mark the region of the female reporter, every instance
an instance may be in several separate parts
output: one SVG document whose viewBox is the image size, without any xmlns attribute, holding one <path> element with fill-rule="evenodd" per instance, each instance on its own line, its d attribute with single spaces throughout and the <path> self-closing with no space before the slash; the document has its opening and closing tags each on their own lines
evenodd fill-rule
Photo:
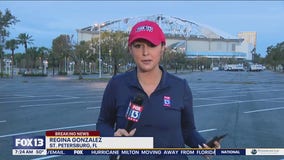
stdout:
<svg viewBox="0 0 284 160">
<path fill-rule="evenodd" d="M 132 70 L 127 72 L 113 77 L 109 82 L 104 92 L 101 108 L 97 124 L 97 130 L 99 130 L 102 136 L 125 136 L 148 137 L 154 137 L 154 148 L 184 148 L 186 145 L 194 148 L 205 147 L 206 140 L 197 132 L 195 125 L 194 119 L 192 94 L 189 86 L 186 80 L 175 76 L 169 73 L 160 66 L 160 60 L 164 53 L 165 49 L 166 40 L 163 32 L 157 23 L 148 20 L 139 22 L 133 26 L 129 36 L 128 43 L 129 51 L 137 66 Z M 125 116 L 129 103 L 136 95 L 143 95 L 143 110 L 137 123 L 134 123 L 130 132 L 125 129 L 127 122 Z M 171 160 L 176 159 L 187 159 L 187 156 L 175 155 L 166 156 L 162 155 L 140 155 L 138 156 L 122 156 L 119 158 L 124 160 L 133 159 L 167 159 Z"/>
</svg>

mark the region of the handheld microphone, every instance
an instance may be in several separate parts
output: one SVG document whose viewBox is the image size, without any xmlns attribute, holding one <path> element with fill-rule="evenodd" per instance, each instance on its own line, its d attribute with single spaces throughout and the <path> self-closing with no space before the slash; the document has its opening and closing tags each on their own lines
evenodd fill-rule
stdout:
<svg viewBox="0 0 284 160">
<path fill-rule="evenodd" d="M 134 123 L 138 122 L 139 118 L 140 120 L 141 113 L 143 109 L 142 102 L 143 104 L 143 96 L 139 94 L 140 95 L 138 95 L 131 101 L 130 102 L 126 113 L 125 116 L 127 120 L 127 124 L 125 130 L 126 128 L 127 132 L 130 132 L 132 127 Z"/>
</svg>

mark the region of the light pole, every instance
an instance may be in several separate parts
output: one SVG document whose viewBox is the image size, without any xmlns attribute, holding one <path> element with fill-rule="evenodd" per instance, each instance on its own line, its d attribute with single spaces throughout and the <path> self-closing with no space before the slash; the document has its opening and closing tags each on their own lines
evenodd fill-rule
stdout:
<svg viewBox="0 0 284 160">
<path fill-rule="evenodd" d="M 101 24 L 99 24 L 98 28 L 99 26 L 99 78 L 101 78 L 101 71 L 102 67 L 101 69 L 102 65 L 101 67 L 101 60 L 102 62 L 101 57 Z"/>
<path fill-rule="evenodd" d="M 100 24 L 96 24 L 94 25 L 98 27 L 99 37 L 99 47 L 98 45 L 99 51 L 99 59 L 98 57 L 99 63 L 99 78 L 101 78 L 102 66 L 100 65 L 102 65 L 101 61 L 102 63 L 101 54 L 101 25 L 105 25 L 103 24 L 102 24 L 98 23 Z"/>
<path fill-rule="evenodd" d="M 64 57 L 65 55 L 64 60 L 64 71 L 65 73 L 63 74 L 67 73 L 67 62 L 66 53 L 64 53 Z M 69 39 L 68 35 L 65 35 L 65 39 L 68 44 L 69 40 L 67 39 Z"/>
<path fill-rule="evenodd" d="M 113 50 L 109 49 L 109 62 L 108 69 L 109 73 L 111 73 L 112 59 L 112 51 Z"/>
</svg>

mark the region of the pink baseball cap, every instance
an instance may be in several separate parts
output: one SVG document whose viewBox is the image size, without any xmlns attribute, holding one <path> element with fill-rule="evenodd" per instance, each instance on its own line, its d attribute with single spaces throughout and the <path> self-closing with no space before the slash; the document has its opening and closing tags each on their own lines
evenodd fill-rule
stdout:
<svg viewBox="0 0 284 160">
<path fill-rule="evenodd" d="M 157 23 L 156 23 L 152 21 L 147 20 L 139 22 L 133 26 L 129 36 L 128 42 L 128 46 L 129 45 L 133 44 L 131 43 L 138 39 L 144 39 L 148 41 L 157 46 L 158 45 L 163 42 L 164 43 L 166 43 L 164 34 L 162 30 Z"/>
</svg>

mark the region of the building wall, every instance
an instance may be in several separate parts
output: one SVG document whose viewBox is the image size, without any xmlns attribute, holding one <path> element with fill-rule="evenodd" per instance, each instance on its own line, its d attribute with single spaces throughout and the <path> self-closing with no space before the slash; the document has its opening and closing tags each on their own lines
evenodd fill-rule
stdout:
<svg viewBox="0 0 284 160">
<path fill-rule="evenodd" d="M 238 35 L 239 38 L 243 38 L 244 40 L 241 46 L 238 47 L 238 51 L 239 50 L 243 52 L 246 52 L 247 54 L 247 55 L 246 59 L 248 60 L 252 60 L 252 53 L 253 55 L 252 51 L 255 50 L 256 50 L 257 41 L 256 37 L 257 39 L 257 33 L 252 31 L 253 32 L 239 32 Z"/>
<path fill-rule="evenodd" d="M 208 56 L 209 51 L 212 55 L 210 56 L 214 56 L 214 53 L 214 52 L 223 53 L 226 55 L 226 53 L 228 53 L 228 57 L 231 57 L 231 54 L 234 53 L 241 52 L 239 53 L 244 53 L 248 56 L 242 57 L 250 60 L 251 56 L 248 47 L 250 46 L 247 44 L 237 40 L 217 39 L 199 39 L 195 38 L 186 40 L 181 38 L 175 38 L 177 39 L 170 37 L 172 38 L 166 38 L 166 45 L 169 46 L 176 43 L 180 43 L 178 42 L 184 43 L 183 48 L 178 50 L 180 51 L 183 50 L 184 52 L 186 47 L 187 49 L 186 53 L 192 52 L 197 52 L 202 55 L 202 52 L 204 52 L 204 56 Z M 92 37 L 96 37 L 99 35 L 93 33 L 87 32 L 83 32 L 77 31 L 78 35 L 78 41 L 86 40 L 85 41 L 91 40 Z M 185 46 L 185 42 L 187 42 L 187 46 Z M 216 58 L 218 55 L 215 56 Z"/>
<path fill-rule="evenodd" d="M 239 38 L 243 38 L 245 42 L 251 44 L 255 47 L 256 47 L 256 43 L 257 33 L 255 32 L 239 32 L 238 35 Z"/>
<path fill-rule="evenodd" d="M 229 41 L 223 40 L 225 41 L 219 40 L 214 40 L 212 41 L 208 39 L 209 40 L 199 40 L 193 39 L 195 40 L 187 40 L 187 51 L 194 52 L 237 52 L 236 46 L 240 46 L 242 44 L 239 42 Z M 186 42 L 184 41 L 186 40 L 171 39 L 167 39 L 167 46 L 182 41 Z"/>
<path fill-rule="evenodd" d="M 241 52 L 246 53 L 246 60 L 247 60 L 251 61 L 252 59 L 252 53 L 250 52 L 253 48 L 253 45 L 244 41 L 243 43 L 242 41 L 242 44 L 237 46 L 236 49 L 237 51 Z"/>
<path fill-rule="evenodd" d="M 187 51 L 194 52 L 205 52 L 209 51 L 209 42 L 205 41 L 198 41 L 188 40 L 187 43 Z"/>
<path fill-rule="evenodd" d="M 94 37 L 95 37 L 99 35 L 90 32 L 86 32 L 78 30 L 77 31 L 77 35 L 78 39 L 77 40 L 78 42 L 83 41 L 89 41 Z"/>
</svg>

